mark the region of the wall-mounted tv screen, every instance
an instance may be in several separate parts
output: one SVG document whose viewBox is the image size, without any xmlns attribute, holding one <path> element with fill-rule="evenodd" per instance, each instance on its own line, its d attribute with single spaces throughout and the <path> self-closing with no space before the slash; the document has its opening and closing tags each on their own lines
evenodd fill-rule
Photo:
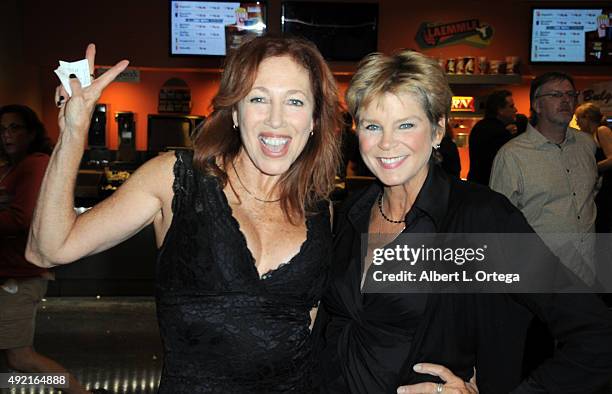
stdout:
<svg viewBox="0 0 612 394">
<path fill-rule="evenodd" d="M 282 3 L 281 12 L 281 28 L 283 33 L 306 38 L 315 43 L 325 58 L 329 60 L 346 61 L 352 61 L 359 60 L 366 55 L 377 50 L 378 12 L 378 4 L 372 3 L 339 3 L 317 2 L 287 1 Z"/>
<path fill-rule="evenodd" d="M 532 8 L 532 18 L 530 61 L 534 63 L 572 63 L 595 64 L 612 64 L 612 6 L 603 8 L 594 7 L 565 9 L 557 8 Z"/>
<path fill-rule="evenodd" d="M 170 0 L 170 55 L 201 55 L 224 56 L 230 51 L 249 39 L 266 33 L 266 4 L 261 1 L 245 2 Z"/>
</svg>

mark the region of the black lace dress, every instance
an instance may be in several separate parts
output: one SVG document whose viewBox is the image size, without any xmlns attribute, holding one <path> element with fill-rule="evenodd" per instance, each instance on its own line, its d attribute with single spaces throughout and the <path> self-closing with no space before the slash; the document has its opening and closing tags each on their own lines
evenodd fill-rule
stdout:
<svg viewBox="0 0 612 394">
<path fill-rule="evenodd" d="M 156 294 L 158 320 L 165 353 L 159 393 L 308 393 L 312 391 L 314 365 L 309 312 L 321 298 L 330 258 L 331 236 L 327 203 L 317 207 L 317 214 L 306 217 L 307 237 L 298 254 L 288 262 L 260 277 L 243 235 L 217 179 L 203 175 L 192 167 L 191 153 L 178 152 L 174 172 L 173 220 L 158 256 Z"/>
</svg>

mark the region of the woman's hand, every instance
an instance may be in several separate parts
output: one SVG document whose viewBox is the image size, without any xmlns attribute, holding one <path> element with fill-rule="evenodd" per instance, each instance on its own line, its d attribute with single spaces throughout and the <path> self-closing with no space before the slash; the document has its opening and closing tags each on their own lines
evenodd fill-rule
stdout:
<svg viewBox="0 0 612 394">
<path fill-rule="evenodd" d="M 84 136 L 88 129 L 92 114 L 96 103 L 103 91 L 130 63 L 126 60 L 122 60 L 98 78 L 92 81 L 91 85 L 83 88 L 76 77 L 70 79 L 70 86 L 73 94 L 70 98 L 62 85 L 58 86 L 55 93 L 55 101 L 60 109 L 58 117 L 58 121 L 61 132 L 77 133 L 77 135 Z M 96 50 L 94 44 L 89 44 L 86 50 L 86 56 L 89 66 L 89 70 L 93 79 L 93 74 Z"/>
<path fill-rule="evenodd" d="M 420 363 L 415 365 L 413 369 L 419 373 L 427 374 L 437 376 L 442 379 L 445 383 L 420 383 L 412 385 L 402 386 L 397 389 L 397 394 L 433 394 L 437 393 L 452 394 L 478 394 L 478 389 L 476 383 L 475 370 L 473 375 L 469 382 L 464 382 L 461 378 L 456 376 L 448 369 L 442 365 L 427 363 Z"/>
</svg>

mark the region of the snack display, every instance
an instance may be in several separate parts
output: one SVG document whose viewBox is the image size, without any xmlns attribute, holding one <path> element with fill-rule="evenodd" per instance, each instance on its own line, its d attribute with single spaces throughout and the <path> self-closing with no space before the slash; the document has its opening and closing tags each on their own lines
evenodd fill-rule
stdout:
<svg viewBox="0 0 612 394">
<path fill-rule="evenodd" d="M 485 56 L 459 56 L 445 59 L 443 58 L 436 58 L 439 65 L 445 70 L 447 74 L 458 75 L 498 75 L 502 74 L 515 75 L 520 74 L 520 58 L 517 56 L 506 56 L 504 60 L 498 59 L 490 60 Z"/>
<path fill-rule="evenodd" d="M 469 56 L 464 58 L 464 62 L 465 74 L 472 75 L 470 74 L 475 74 L 475 57 L 471 56 Z"/>
<path fill-rule="evenodd" d="M 448 58 L 446 62 L 446 73 L 449 74 L 455 74 L 456 72 L 456 59 L 454 58 Z"/>
<path fill-rule="evenodd" d="M 465 72 L 465 58 L 462 56 L 461 56 L 457 58 L 456 63 L 456 74 L 464 74 Z"/>
<path fill-rule="evenodd" d="M 478 73 L 481 74 L 488 74 L 489 72 L 489 62 L 487 58 L 488 57 L 482 56 L 478 58 Z"/>
<path fill-rule="evenodd" d="M 498 74 L 504 74 L 506 65 L 504 61 L 500 60 L 492 60 L 491 59 L 490 64 L 489 74 L 497 75 Z"/>
<path fill-rule="evenodd" d="M 516 56 L 508 56 L 505 58 L 506 62 L 506 74 L 519 74 L 519 70 L 520 62 L 518 57 Z"/>
</svg>

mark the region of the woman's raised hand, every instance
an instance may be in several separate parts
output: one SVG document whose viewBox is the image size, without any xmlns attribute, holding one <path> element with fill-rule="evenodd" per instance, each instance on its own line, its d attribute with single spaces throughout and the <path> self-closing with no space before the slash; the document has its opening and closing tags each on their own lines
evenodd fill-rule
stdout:
<svg viewBox="0 0 612 394">
<path fill-rule="evenodd" d="M 84 136 L 88 129 L 92 114 L 96 103 L 103 91 L 122 71 L 126 69 L 129 63 L 127 60 L 122 60 L 98 78 L 93 80 L 90 86 L 83 87 L 76 77 L 70 78 L 70 86 L 73 94 L 70 97 L 62 85 L 58 86 L 55 93 L 55 101 L 60 109 L 58 117 L 58 121 L 61 132 L 75 133 L 78 135 Z M 89 66 L 89 73 L 93 76 L 96 50 L 94 44 L 88 44 L 86 51 L 86 56 Z"/>
</svg>

